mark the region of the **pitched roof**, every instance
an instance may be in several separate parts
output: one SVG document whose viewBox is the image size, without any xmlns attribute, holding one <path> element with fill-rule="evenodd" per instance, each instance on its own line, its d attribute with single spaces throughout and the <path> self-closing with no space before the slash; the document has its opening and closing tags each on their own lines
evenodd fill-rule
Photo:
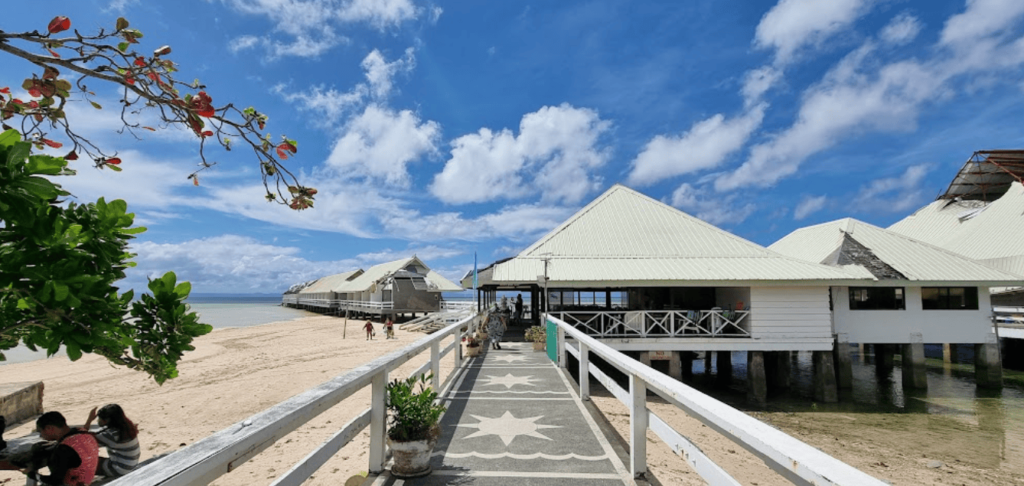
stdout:
<svg viewBox="0 0 1024 486">
<path fill-rule="evenodd" d="M 900 279 L 893 276 L 880 276 L 886 267 L 896 272 L 907 280 L 927 282 L 974 282 L 990 284 L 1019 284 L 1022 277 L 989 267 L 949 251 L 906 236 L 853 219 L 849 218 L 798 229 L 771 245 L 768 249 L 808 261 L 833 265 L 851 264 L 881 279 Z"/>
<path fill-rule="evenodd" d="M 544 273 L 544 259 L 549 260 L 547 275 L 554 282 L 606 283 L 617 282 L 685 282 L 691 284 L 703 282 L 848 280 L 856 277 L 841 270 L 782 256 L 621 185 L 615 185 L 513 259 L 496 265 L 493 274 L 494 282 L 533 282 Z"/>
<path fill-rule="evenodd" d="M 374 285 L 383 284 L 394 274 L 414 264 L 426 270 L 425 278 L 429 283 L 430 291 L 444 292 L 451 291 L 460 291 L 464 289 L 431 269 L 417 257 L 412 257 L 383 263 L 373 266 L 357 277 L 343 284 L 335 291 L 342 292 L 359 292 L 371 290 Z"/>
<path fill-rule="evenodd" d="M 331 292 L 336 292 L 343 284 L 359 275 L 364 271 L 361 269 L 349 271 L 320 278 L 312 284 L 300 290 L 298 293 L 303 294 Z"/>
</svg>

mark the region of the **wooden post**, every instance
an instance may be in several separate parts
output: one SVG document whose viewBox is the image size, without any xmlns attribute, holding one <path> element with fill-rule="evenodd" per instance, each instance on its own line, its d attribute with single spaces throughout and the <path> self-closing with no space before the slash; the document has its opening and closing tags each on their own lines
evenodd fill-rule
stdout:
<svg viewBox="0 0 1024 486">
<path fill-rule="evenodd" d="M 579 343 L 579 393 L 581 401 L 589 401 L 589 349 L 586 344 Z"/>
<path fill-rule="evenodd" d="M 720 351 L 716 351 L 716 364 L 717 370 L 716 381 L 720 384 L 727 385 L 731 382 L 732 372 L 731 351 Z"/>
<path fill-rule="evenodd" d="M 943 343 L 943 362 L 948 364 L 952 362 L 952 353 L 951 344 L 947 343 Z"/>
<path fill-rule="evenodd" d="M 369 466 L 369 473 L 374 474 L 382 472 L 384 467 L 385 455 L 386 411 L 385 406 L 387 378 L 387 370 L 383 370 L 372 377 L 371 385 L 371 412 L 370 435 Z"/>
<path fill-rule="evenodd" d="M 814 387 L 815 400 L 826 403 L 833 403 L 838 402 L 838 393 L 832 352 L 828 351 L 813 351 Z"/>
<path fill-rule="evenodd" d="M 776 386 L 780 388 L 789 388 L 791 385 L 792 366 L 791 359 L 792 352 L 788 351 L 781 351 L 776 353 L 775 380 Z"/>
<path fill-rule="evenodd" d="M 349 318 L 349 311 L 350 310 L 346 309 L 345 314 L 345 320 L 343 330 L 343 339 L 345 339 L 347 334 L 347 326 Z"/>
<path fill-rule="evenodd" d="M 853 385 L 853 375 L 852 360 L 850 354 L 850 346 L 848 340 L 848 335 L 844 333 L 836 334 L 834 345 L 833 356 L 835 364 L 837 384 L 839 388 L 847 389 L 851 389 Z"/>
<path fill-rule="evenodd" d="M 440 341 L 435 341 L 431 343 L 431 374 L 433 375 L 432 384 L 433 389 L 439 392 L 440 388 Z M 458 346 L 462 346 L 460 342 Z"/>
<path fill-rule="evenodd" d="M 677 351 L 670 351 L 669 372 L 669 376 L 675 380 L 682 381 L 683 377 L 682 360 L 682 356 L 683 352 Z"/>
<path fill-rule="evenodd" d="M 767 387 L 763 352 L 759 351 L 748 351 L 747 366 L 747 401 L 752 405 L 763 408 L 767 406 Z"/>
<path fill-rule="evenodd" d="M 705 378 L 710 377 L 711 375 L 713 363 L 712 361 L 713 355 L 713 351 L 705 351 L 704 364 L 705 374 Z"/>
<path fill-rule="evenodd" d="M 632 475 L 635 479 L 641 478 L 647 473 L 646 456 L 646 447 L 647 439 L 646 434 L 649 419 L 646 407 L 646 384 L 634 375 L 630 375 L 630 393 L 632 402 L 630 406 L 630 467 Z"/>
<path fill-rule="evenodd" d="M 923 337 L 921 333 L 912 333 L 910 336 L 910 343 L 903 345 L 902 356 L 902 381 L 904 389 L 926 389 L 927 385 L 924 350 Z"/>
</svg>

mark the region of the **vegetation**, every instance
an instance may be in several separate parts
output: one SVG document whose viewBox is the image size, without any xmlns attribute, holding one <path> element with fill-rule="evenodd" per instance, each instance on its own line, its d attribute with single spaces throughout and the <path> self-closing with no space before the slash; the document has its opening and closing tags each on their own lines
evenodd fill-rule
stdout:
<svg viewBox="0 0 1024 486">
<path fill-rule="evenodd" d="M 388 436 L 392 441 L 404 442 L 435 439 L 440 433 L 438 425 L 441 415 L 446 409 L 443 405 L 435 404 L 438 394 L 426 384 L 433 379 L 433 374 L 410 377 L 404 381 L 396 379 L 387 385 L 387 399 L 386 404 L 389 411 L 389 419 Z M 418 384 L 419 392 L 415 391 Z"/>
<path fill-rule="evenodd" d="M 158 383 L 177 376 L 177 363 L 195 338 L 211 331 L 184 302 L 192 287 L 188 282 L 178 283 L 173 271 L 149 282 L 150 292 L 136 301 L 132 290 L 120 294 L 116 283 L 125 277 L 125 269 L 134 265 L 126 245 L 146 228 L 133 227 L 134 216 L 122 200 L 78 204 L 64 200 L 71 195 L 51 179 L 75 174 L 67 162 L 90 158 L 94 167 L 119 171 L 131 164 L 74 131 L 64 113 L 69 102 L 87 102 L 96 110 L 102 109 L 88 83 L 114 84 L 120 88 L 121 130 L 134 136 L 158 129 L 139 122 L 144 112 L 154 114 L 159 128 L 181 127 L 196 135 L 198 168 L 186 176 L 198 185 L 200 172 L 217 164 L 206 153 L 212 143 L 230 151 L 236 144 L 251 149 L 258 162 L 268 201 L 283 203 L 296 210 L 312 207 L 316 189 L 302 186 L 280 162 L 297 153 L 297 142 L 282 135 L 278 141 L 264 131 L 269 117 L 252 107 L 240 109 L 229 103 L 219 107 L 198 79 L 188 83 L 176 80 L 177 64 L 170 60 L 171 46 L 163 45 L 149 53 L 139 51 L 143 34 L 122 17 L 117 19 L 113 29 L 86 36 L 71 27 L 71 19 L 57 15 L 43 32 L 0 32 L 0 50 L 34 64 L 41 70 L 23 81 L 24 96 L 13 93 L 10 87 L 0 87 L 0 342 L 0 361 L 5 359 L 3 352 L 21 344 L 52 355 L 64 347 L 72 361 L 89 352 L 103 355 L 113 363 L 146 372 Z M 57 151 L 70 150 L 58 157 L 32 151 Z M 62 77 L 63 72 L 76 74 L 74 82 Z"/>
<path fill-rule="evenodd" d="M 538 343 L 545 343 L 547 339 L 546 331 L 543 327 L 539 326 L 532 326 L 526 330 L 525 335 L 526 339 Z"/>
</svg>

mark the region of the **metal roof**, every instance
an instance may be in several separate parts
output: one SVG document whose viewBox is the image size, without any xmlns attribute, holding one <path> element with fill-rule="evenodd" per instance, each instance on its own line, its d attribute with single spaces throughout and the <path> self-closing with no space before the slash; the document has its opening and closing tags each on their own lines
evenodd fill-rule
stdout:
<svg viewBox="0 0 1024 486">
<path fill-rule="evenodd" d="M 339 287 L 338 292 L 357 292 L 370 291 L 376 285 L 382 285 L 394 274 L 405 269 L 410 265 L 416 264 L 427 271 L 425 277 L 431 287 L 430 291 L 440 292 L 455 291 L 460 291 L 464 289 L 431 269 L 417 257 L 412 257 L 374 265 L 357 277 L 345 283 Z"/>
<path fill-rule="evenodd" d="M 975 152 L 967 161 L 939 199 L 952 199 L 994 201 L 1007 191 L 1013 182 L 1024 183 L 1024 150 L 984 150 Z"/>
<path fill-rule="evenodd" d="M 900 234 L 853 219 L 848 218 L 796 230 L 769 247 L 771 250 L 816 263 L 835 261 L 835 254 L 840 250 L 846 234 L 873 253 L 875 257 L 902 274 L 910 281 L 937 282 L 982 282 L 988 284 L 1019 285 L 1024 277 L 992 268 L 952 252 Z"/>
<path fill-rule="evenodd" d="M 1000 198 L 971 211 L 964 211 L 963 202 L 946 205 L 946 201 L 936 201 L 891 226 L 891 231 L 909 236 L 935 245 L 1006 271 L 1024 275 L 1024 185 L 1015 181 Z"/>
<path fill-rule="evenodd" d="M 512 259 L 494 266 L 493 281 L 498 284 L 536 282 L 539 275 L 544 275 L 544 259 L 549 261 L 547 273 L 550 281 L 582 285 L 595 284 L 608 285 L 617 283 L 638 285 L 673 284 L 696 285 L 715 282 L 792 281 L 831 281 L 857 278 L 842 270 L 787 257 L 773 252 L 621 185 L 615 185 L 556 228 Z"/>
<path fill-rule="evenodd" d="M 359 269 L 320 278 L 311 285 L 306 287 L 298 292 L 300 294 L 323 293 L 328 292 L 335 292 L 345 283 L 361 274 L 364 270 Z"/>
</svg>

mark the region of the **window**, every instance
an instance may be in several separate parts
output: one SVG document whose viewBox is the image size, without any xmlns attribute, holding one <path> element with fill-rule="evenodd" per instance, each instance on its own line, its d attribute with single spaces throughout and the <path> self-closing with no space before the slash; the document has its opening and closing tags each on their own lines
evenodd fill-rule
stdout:
<svg viewBox="0 0 1024 486">
<path fill-rule="evenodd" d="M 926 287 L 921 289 L 922 297 L 922 307 L 926 310 L 979 310 L 977 287 Z"/>
<path fill-rule="evenodd" d="M 850 310 L 905 310 L 905 305 L 904 288 L 900 287 L 850 287 Z"/>
</svg>

